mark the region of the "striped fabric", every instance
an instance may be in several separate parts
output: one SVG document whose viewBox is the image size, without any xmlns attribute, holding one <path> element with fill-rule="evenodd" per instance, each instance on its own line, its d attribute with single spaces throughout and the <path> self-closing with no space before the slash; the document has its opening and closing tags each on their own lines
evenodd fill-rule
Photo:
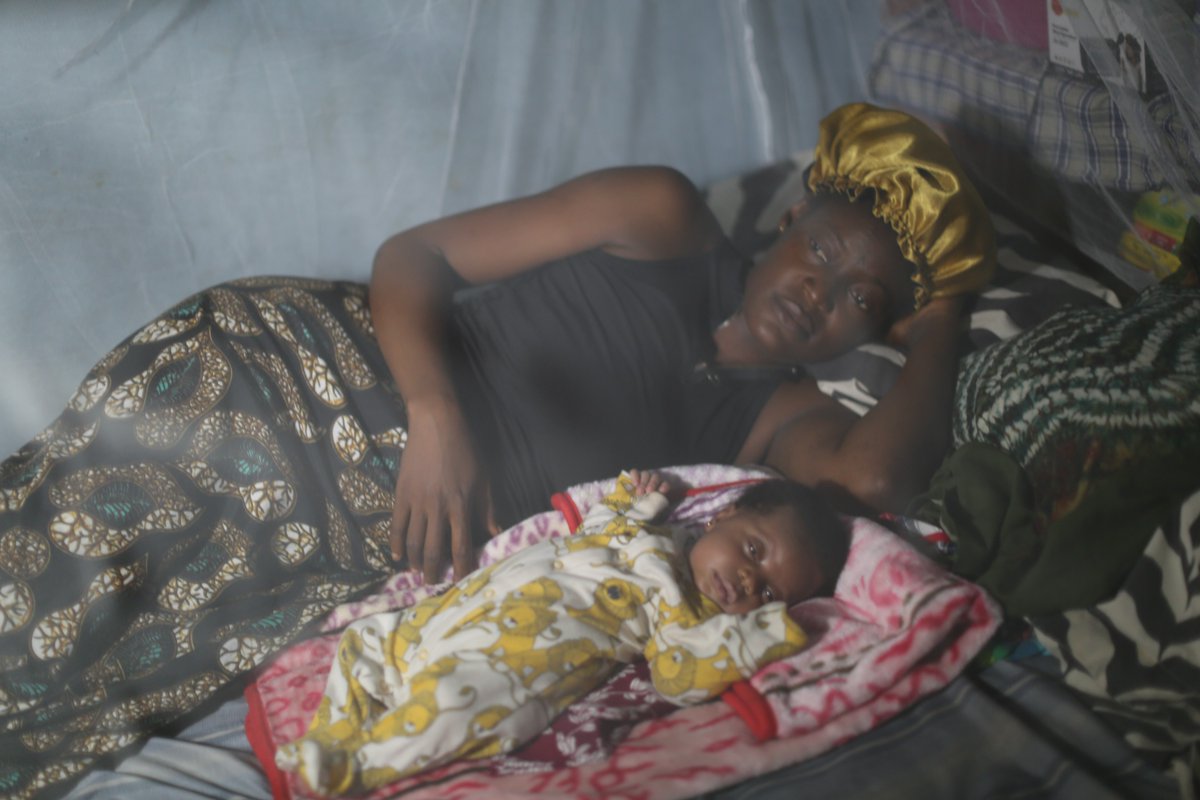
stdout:
<svg viewBox="0 0 1200 800">
<path fill-rule="evenodd" d="M 1039 639 L 1061 663 L 1066 684 L 1084 695 L 1095 712 L 1124 735 L 1127 741 L 1139 751 L 1169 754 L 1192 747 L 1192 764 L 1178 767 L 1200 776 L 1200 753 L 1194 744 L 1200 740 L 1200 589 L 1200 490 L 1181 503 L 1178 515 L 1156 531 L 1118 593 L 1108 601 L 1092 607 L 1032 620 Z"/>
<path fill-rule="evenodd" d="M 1074 689 L 1139 752 L 1178 761 L 1184 774 L 1200 775 L 1200 560 L 1200 396 L 1200 290 L 1166 284 L 1148 288 L 1124 309 L 1097 314 L 1066 311 L 1051 318 L 1031 334 L 967 357 L 957 386 L 954 443 L 985 442 L 1006 451 L 1022 465 L 1032 488 L 1035 515 L 1048 520 L 1061 518 L 1086 502 L 1112 476 L 1133 472 L 1150 477 L 1143 490 L 1124 499 L 1130 509 L 1167 509 L 1116 594 L 1097 604 L 1030 619 L 1039 639 L 1059 661 L 1066 684 Z"/>
</svg>

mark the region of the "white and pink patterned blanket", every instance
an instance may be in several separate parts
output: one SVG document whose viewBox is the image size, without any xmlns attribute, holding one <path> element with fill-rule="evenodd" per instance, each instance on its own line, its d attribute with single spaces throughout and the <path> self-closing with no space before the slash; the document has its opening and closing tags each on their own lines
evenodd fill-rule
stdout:
<svg viewBox="0 0 1200 800">
<path fill-rule="evenodd" d="M 851 549 L 833 597 L 806 601 L 792 610 L 814 642 L 800 654 L 768 666 L 726 693 L 724 702 L 679 709 L 655 695 L 643 664 L 629 665 L 601 689 L 570 708 L 544 734 L 516 753 L 483 761 L 461 762 L 398 783 L 371 797 L 440 798 L 542 796 L 655 800 L 694 796 L 815 756 L 875 727 L 956 677 L 999 625 L 1000 609 L 981 589 L 951 575 L 874 521 L 851 519 Z M 416 573 L 394 575 L 380 592 L 361 602 L 340 606 L 325 622 L 322 635 L 294 646 L 277 657 L 248 689 L 247 733 L 279 799 L 308 797 L 298 779 L 274 768 L 274 746 L 302 735 L 318 703 L 336 651 L 338 629 L 364 614 L 410 605 L 447 585 L 427 587 Z M 743 490 L 746 481 L 765 477 L 766 471 L 710 464 L 666 470 L 695 489 L 671 516 L 677 523 L 701 524 Z M 479 559 L 484 566 L 538 540 L 570 534 L 567 518 L 601 497 L 612 481 L 577 486 L 555 500 L 557 510 L 532 517 L 490 541 Z"/>
</svg>

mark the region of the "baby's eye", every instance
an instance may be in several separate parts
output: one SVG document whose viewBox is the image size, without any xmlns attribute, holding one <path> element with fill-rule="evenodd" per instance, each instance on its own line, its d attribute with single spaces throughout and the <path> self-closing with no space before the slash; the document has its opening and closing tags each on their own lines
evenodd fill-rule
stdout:
<svg viewBox="0 0 1200 800">
<path fill-rule="evenodd" d="M 772 588 L 768 586 L 762 590 L 762 599 L 764 603 L 772 603 L 775 599 L 775 594 Z"/>
<path fill-rule="evenodd" d="M 758 553 L 757 545 L 753 542 L 748 542 L 746 547 L 748 555 L 752 558 L 756 558 Z"/>
<path fill-rule="evenodd" d="M 863 311 L 869 311 L 869 301 L 863 292 L 857 289 L 850 289 L 850 296 L 856 307 Z"/>
</svg>

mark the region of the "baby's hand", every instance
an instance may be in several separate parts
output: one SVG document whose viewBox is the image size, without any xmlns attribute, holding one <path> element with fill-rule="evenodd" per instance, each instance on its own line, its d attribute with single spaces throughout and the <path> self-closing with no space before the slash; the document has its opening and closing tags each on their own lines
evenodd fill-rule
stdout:
<svg viewBox="0 0 1200 800">
<path fill-rule="evenodd" d="M 683 487 L 677 487 L 659 473 L 653 470 L 630 469 L 628 473 L 633 483 L 632 491 L 635 496 L 640 496 L 655 492 L 661 493 L 673 503 L 683 498 L 684 491 Z"/>
</svg>

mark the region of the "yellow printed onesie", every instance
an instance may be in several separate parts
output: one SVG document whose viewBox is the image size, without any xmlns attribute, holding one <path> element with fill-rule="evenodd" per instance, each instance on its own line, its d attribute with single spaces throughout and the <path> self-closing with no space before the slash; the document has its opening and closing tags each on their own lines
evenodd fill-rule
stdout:
<svg viewBox="0 0 1200 800">
<path fill-rule="evenodd" d="M 297 772 L 312 789 L 329 795 L 371 790 L 412 774 L 462 758 L 481 758 L 513 751 L 542 732 L 563 709 L 603 683 L 624 664 L 645 656 L 657 691 L 676 703 L 689 704 L 710 700 L 763 665 L 801 650 L 806 636 L 778 601 L 742 616 L 726 614 L 693 586 L 685 551 L 692 532 L 649 523 L 667 510 L 667 499 L 658 492 L 634 498 L 624 473 L 616 490 L 590 510 L 575 537 L 546 540 L 461 580 L 446 592 L 402 611 L 375 614 L 352 623 L 344 632 L 323 699 L 306 735 L 277 749 L 276 762 L 282 769 Z"/>
</svg>

